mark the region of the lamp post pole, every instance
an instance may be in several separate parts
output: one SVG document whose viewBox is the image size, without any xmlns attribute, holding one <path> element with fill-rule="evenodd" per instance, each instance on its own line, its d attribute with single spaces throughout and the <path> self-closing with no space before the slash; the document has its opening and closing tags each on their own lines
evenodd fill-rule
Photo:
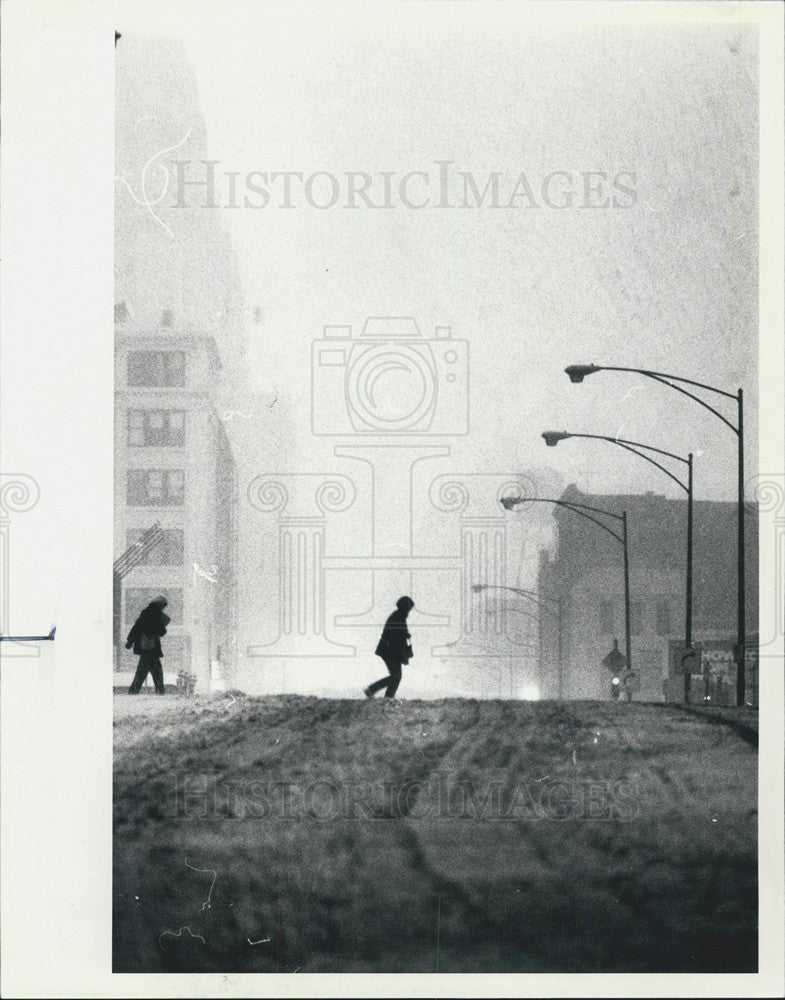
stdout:
<svg viewBox="0 0 785 1000">
<path fill-rule="evenodd" d="M 558 668 L 558 686 L 559 700 L 563 700 L 563 625 L 562 602 L 560 598 L 558 605 L 558 622 L 557 626 L 558 630 L 557 646 Z"/>
<path fill-rule="evenodd" d="M 629 565 L 627 532 L 627 516 L 625 510 L 622 515 L 624 566 L 625 619 L 626 657 L 626 667 L 627 671 L 632 671 L 631 640 L 630 605 Z"/>
<path fill-rule="evenodd" d="M 744 511 L 744 455 L 743 432 L 743 392 L 740 387 L 737 394 L 738 414 L 738 512 L 738 526 L 737 530 L 738 540 L 737 552 L 738 606 L 737 648 L 735 658 L 737 665 L 737 706 L 744 706 L 746 702 L 746 623 L 745 594 L 745 534 Z"/>
<path fill-rule="evenodd" d="M 685 646 L 688 651 L 692 646 L 692 611 L 693 595 L 692 591 L 693 583 L 693 456 L 691 452 L 688 457 L 688 478 L 687 501 L 688 508 L 687 519 L 687 526 L 686 609 L 685 636 Z"/>
<path fill-rule="evenodd" d="M 615 371 L 635 373 L 655 380 L 685 395 L 711 412 L 735 433 L 738 439 L 737 560 L 737 639 L 734 655 L 736 666 L 736 696 L 737 706 L 742 707 L 746 704 L 745 679 L 746 617 L 745 612 L 745 540 L 744 505 L 744 462 L 743 391 L 740 387 L 735 394 L 704 383 L 661 372 L 621 366 L 601 366 L 593 365 L 570 365 L 564 370 L 573 383 L 581 383 L 585 377 L 598 371 Z M 684 387 L 686 385 L 705 390 L 735 401 L 737 405 L 737 424 L 735 425 L 707 402 Z"/>
</svg>

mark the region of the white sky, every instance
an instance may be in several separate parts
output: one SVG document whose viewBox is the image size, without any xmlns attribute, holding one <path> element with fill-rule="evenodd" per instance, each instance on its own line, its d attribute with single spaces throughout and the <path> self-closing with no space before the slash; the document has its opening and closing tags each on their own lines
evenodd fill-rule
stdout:
<svg viewBox="0 0 785 1000">
<path fill-rule="evenodd" d="M 251 327 L 252 384 L 262 393 L 280 396 L 290 429 L 309 426 L 310 345 L 326 322 L 361 326 L 367 315 L 413 315 L 427 337 L 436 325 L 453 326 L 453 337 L 469 341 L 471 435 L 453 444 L 454 468 L 507 472 L 548 464 L 566 480 L 595 492 L 654 490 L 675 496 L 679 490 L 653 468 L 607 445 L 572 442 L 546 452 L 539 432 L 549 428 L 622 436 L 696 457 L 696 496 L 734 500 L 737 439 L 720 422 L 676 393 L 634 376 L 599 374 L 580 387 L 570 385 L 561 369 L 573 361 L 647 367 L 746 392 L 748 479 L 757 464 L 757 39 L 737 25 L 537 25 L 516 5 L 484 5 L 479 20 L 471 4 L 338 6 L 224 6 L 215 18 L 130 19 L 124 30 L 167 33 L 184 41 L 197 80 L 210 157 L 220 161 L 217 173 L 261 171 L 328 171 L 342 180 L 339 205 L 323 212 L 308 205 L 299 182 L 293 182 L 295 209 L 218 209 L 231 229 L 248 302 L 264 307 L 264 326 Z M 523 171 L 536 191 L 549 171 L 634 171 L 638 196 L 633 208 L 604 210 L 573 208 L 437 209 L 381 211 L 345 209 L 346 171 L 366 171 L 375 177 L 372 198 L 380 197 L 380 172 L 430 171 L 435 179 L 435 160 L 454 160 L 453 170 L 471 171 L 482 189 L 489 171 L 500 171 L 503 202 Z M 298 437 L 292 452 L 320 454 L 320 443 Z"/>
</svg>

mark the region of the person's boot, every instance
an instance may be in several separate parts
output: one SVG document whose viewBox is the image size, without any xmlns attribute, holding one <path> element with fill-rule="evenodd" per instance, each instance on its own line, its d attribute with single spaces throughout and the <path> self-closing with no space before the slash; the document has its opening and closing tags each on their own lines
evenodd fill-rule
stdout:
<svg viewBox="0 0 785 1000">
<path fill-rule="evenodd" d="M 373 698 L 375 692 L 373 692 L 369 686 L 364 689 L 364 693 L 367 698 Z"/>
</svg>

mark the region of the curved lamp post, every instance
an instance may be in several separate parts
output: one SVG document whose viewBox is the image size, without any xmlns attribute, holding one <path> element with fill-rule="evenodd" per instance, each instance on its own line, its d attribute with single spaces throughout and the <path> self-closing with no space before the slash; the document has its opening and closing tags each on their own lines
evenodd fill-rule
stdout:
<svg viewBox="0 0 785 1000">
<path fill-rule="evenodd" d="M 544 611 L 557 620 L 557 652 L 559 667 L 558 683 L 559 689 L 559 698 L 562 698 L 562 607 L 560 598 L 547 598 L 533 591 L 510 586 L 502 585 L 475 584 L 471 586 L 473 592 L 478 593 L 487 590 L 502 590 L 526 597 L 536 604 L 540 612 Z M 540 683 L 542 683 L 542 676 L 540 671 Z M 555 605 L 555 608 L 548 605 Z"/>
<path fill-rule="evenodd" d="M 692 646 L 692 587 L 693 537 L 693 456 L 691 452 L 686 458 L 655 447 L 615 437 L 590 434 L 548 431 L 541 434 L 549 447 L 555 447 L 560 441 L 572 438 L 582 438 L 606 441 L 617 445 L 650 462 L 667 475 L 685 491 L 687 496 L 687 525 L 685 643 L 686 649 L 690 650 Z M 687 466 L 687 483 L 684 482 L 658 461 L 638 449 L 642 449 L 679 461 Z"/>
<path fill-rule="evenodd" d="M 710 385 L 681 377 L 651 370 L 616 366 L 571 365 L 564 369 L 572 383 L 581 383 L 586 376 L 599 371 L 614 371 L 629 372 L 645 376 L 668 386 L 685 395 L 711 412 L 737 435 L 738 443 L 738 505 L 737 550 L 737 642 L 733 657 L 737 666 L 737 706 L 745 706 L 745 656 L 746 634 L 745 607 L 745 577 L 744 472 L 743 392 L 741 388 L 734 394 Z M 696 387 L 736 401 L 738 418 L 736 426 L 707 402 L 683 387 L 685 385 Z"/>
<path fill-rule="evenodd" d="M 625 622 L 626 666 L 627 671 L 632 670 L 630 627 L 630 606 L 629 565 L 626 510 L 620 515 L 608 510 L 573 502 L 550 498 L 512 497 L 504 497 L 500 501 L 507 511 L 522 503 L 549 503 L 567 508 L 589 520 L 605 531 L 623 546 L 624 564 Z M 620 535 L 591 514 L 599 514 L 621 522 L 622 526 L 622 534 Z"/>
<path fill-rule="evenodd" d="M 547 607 L 547 603 L 560 604 L 559 600 L 555 598 L 545 598 L 533 591 L 523 589 L 510 586 L 502 585 L 474 584 L 471 588 L 473 592 L 478 593 L 487 590 L 502 590 L 511 592 L 521 596 L 525 596 L 529 598 L 541 608 L 545 608 L 549 614 L 557 614 Z"/>
</svg>

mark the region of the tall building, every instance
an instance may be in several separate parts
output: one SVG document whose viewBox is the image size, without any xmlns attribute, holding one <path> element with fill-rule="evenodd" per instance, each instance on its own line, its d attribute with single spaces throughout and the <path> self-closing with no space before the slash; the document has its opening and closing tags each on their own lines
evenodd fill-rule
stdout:
<svg viewBox="0 0 785 1000">
<path fill-rule="evenodd" d="M 625 649 L 625 608 L 622 546 L 602 530 L 566 508 L 553 507 L 558 532 L 554 552 L 541 551 L 537 591 L 544 606 L 540 618 L 540 676 L 541 696 L 570 699 L 610 699 L 612 678 L 603 661 L 617 639 L 622 655 Z M 634 697 L 648 701 L 664 701 L 671 669 L 670 650 L 685 639 L 686 559 L 686 502 L 650 493 L 639 495 L 586 495 L 570 485 L 560 499 L 628 515 L 632 665 L 641 687 Z M 737 625 L 737 506 L 733 503 L 695 500 L 693 519 L 693 642 L 721 649 L 730 672 Z M 758 629 L 758 538 L 756 506 L 748 504 L 746 520 L 746 614 L 748 643 L 755 643 Z"/>
<path fill-rule="evenodd" d="M 235 465 L 223 423 L 215 407 L 213 375 L 220 363 L 213 338 L 194 334 L 116 329 L 115 460 L 115 549 L 118 553 L 134 545 L 152 524 L 159 523 L 165 535 L 123 579 L 120 613 L 121 641 L 141 609 L 160 592 L 167 597 L 171 623 L 164 645 L 164 667 L 171 683 L 179 671 L 196 674 L 199 689 L 209 690 L 211 661 L 222 660 L 226 671 L 232 669 L 235 629 L 235 528 L 237 492 Z M 126 673 L 134 667 L 133 657 L 121 645 L 116 662 L 117 671 Z"/>
<path fill-rule="evenodd" d="M 115 685 L 126 687 L 137 661 L 122 640 L 141 609 L 159 593 L 166 595 L 171 623 L 163 643 L 165 682 L 174 683 L 181 672 L 195 676 L 197 691 L 231 683 L 236 655 L 236 559 L 237 471 L 224 418 L 229 391 L 234 399 L 244 369 L 244 307 L 232 245 L 217 212 L 177 205 L 172 159 L 200 161 L 207 159 L 205 133 L 198 107 L 196 86 L 180 42 L 122 35 L 116 51 L 115 385 L 115 557 L 123 556 L 157 522 L 163 531 L 159 541 L 127 571 L 115 589 Z"/>
</svg>

